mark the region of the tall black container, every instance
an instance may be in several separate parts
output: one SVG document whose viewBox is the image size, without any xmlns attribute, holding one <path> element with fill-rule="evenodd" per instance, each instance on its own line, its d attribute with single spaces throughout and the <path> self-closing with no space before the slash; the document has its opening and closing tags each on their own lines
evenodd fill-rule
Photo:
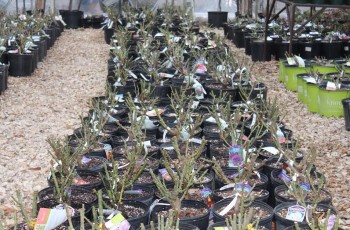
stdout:
<svg viewBox="0 0 350 230">
<path fill-rule="evenodd" d="M 342 102 L 344 111 L 345 127 L 347 131 L 350 131 L 350 98 L 345 98 L 347 99 L 343 99 Z"/>
<path fill-rule="evenodd" d="M 228 12 L 220 11 L 211 11 L 209 12 L 208 13 L 208 22 L 209 26 L 216 27 L 218 28 L 223 26 L 223 24 L 227 22 Z"/>
<path fill-rule="evenodd" d="M 65 10 L 60 10 L 60 14 L 62 15 L 63 21 L 67 24 L 66 27 L 66 28 L 71 29 L 76 29 L 80 27 L 81 18 L 83 17 L 83 12 L 81 11 L 75 10 L 71 11 Z"/>
<path fill-rule="evenodd" d="M 265 43 L 264 40 L 252 40 L 251 43 L 251 53 L 252 61 L 271 61 L 271 42 L 267 42 L 266 45 L 266 55 L 264 55 L 264 47 Z"/>
<path fill-rule="evenodd" d="M 9 71 L 9 75 L 14 76 L 29 76 L 32 74 L 33 70 L 33 61 L 34 55 L 32 54 L 9 54 L 9 65 L 10 63 Z"/>
</svg>

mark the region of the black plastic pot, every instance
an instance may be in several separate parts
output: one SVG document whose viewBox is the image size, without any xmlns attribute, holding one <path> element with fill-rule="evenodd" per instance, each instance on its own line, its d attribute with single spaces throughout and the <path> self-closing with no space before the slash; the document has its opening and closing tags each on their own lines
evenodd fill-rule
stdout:
<svg viewBox="0 0 350 230">
<path fill-rule="evenodd" d="M 263 40 L 252 40 L 251 43 L 251 55 L 252 61 L 256 62 L 257 61 L 270 61 L 271 59 L 272 50 L 271 47 L 271 42 L 267 42 L 266 45 L 266 55 L 264 55 L 264 53 L 265 47 L 264 49 L 265 44 Z"/>
<path fill-rule="evenodd" d="M 300 56 L 305 59 L 312 59 L 321 55 L 321 43 L 316 41 L 309 42 L 299 41 L 298 44 L 298 48 Z"/>
<path fill-rule="evenodd" d="M 83 12 L 81 11 L 75 10 L 71 11 L 65 10 L 61 10 L 59 11 L 62 16 L 63 20 L 67 25 L 66 24 L 66 28 L 71 29 L 76 29 L 80 27 L 80 21 L 83 15 Z"/>
<path fill-rule="evenodd" d="M 85 189 L 88 191 L 92 191 L 94 188 L 96 191 L 99 190 L 101 187 L 102 189 L 102 180 L 96 182 L 95 183 L 89 184 L 76 185 L 72 185 L 72 188 L 80 188 Z M 80 176 L 87 176 L 100 178 L 100 174 L 96 173 L 97 172 L 86 171 L 80 170 L 82 171 L 77 171 L 77 174 Z M 51 188 L 52 187 L 54 186 L 54 182 L 51 176 L 47 178 L 48 182 L 48 184 Z M 56 178 L 59 179 L 59 175 L 60 174 L 56 173 Z"/>
<path fill-rule="evenodd" d="M 184 223 L 179 223 L 179 229 L 182 230 L 199 230 L 199 228 L 193 225 Z M 148 230 L 152 230 L 152 226 L 150 225 L 144 227 L 146 228 L 144 229 Z M 158 230 L 158 228 L 157 224 L 154 225 L 155 229 L 156 230 Z M 140 230 L 141 230 L 141 228 L 137 229 Z"/>
<path fill-rule="evenodd" d="M 7 64 L 1 64 L 0 62 L 0 94 L 4 92 L 7 88 L 8 77 L 8 73 L 9 65 Z"/>
<path fill-rule="evenodd" d="M 345 128 L 348 131 L 350 131 L 350 98 L 346 98 L 342 100 L 342 103 L 344 111 Z"/>
<path fill-rule="evenodd" d="M 208 22 L 209 26 L 216 27 L 218 28 L 223 26 L 223 24 L 227 22 L 227 20 L 228 12 L 218 11 L 212 11 L 208 12 Z"/>
<path fill-rule="evenodd" d="M 321 44 L 321 56 L 326 58 L 327 59 L 334 59 L 339 58 L 342 56 L 343 50 L 343 43 L 340 41 L 336 41 L 330 42 L 326 41 L 322 41 Z"/>
<path fill-rule="evenodd" d="M 171 92 L 171 90 L 170 85 L 166 85 L 152 84 L 151 89 L 152 93 L 151 96 L 155 98 L 161 98 L 170 96 Z"/>
<path fill-rule="evenodd" d="M 32 74 L 33 70 L 33 61 L 34 55 L 32 54 L 9 54 L 9 60 L 10 64 L 9 71 L 9 75 L 14 76 L 29 76 Z"/>
<path fill-rule="evenodd" d="M 275 201 L 276 206 L 282 203 L 287 202 L 294 202 L 297 200 L 290 199 L 286 199 L 286 198 L 279 195 L 279 193 L 285 191 L 289 189 L 284 185 L 279 185 L 281 186 L 276 187 L 274 191 Z M 320 203 L 325 204 L 331 205 L 332 203 L 332 197 L 330 193 L 324 189 L 321 190 L 330 196 L 329 197 L 329 198 L 321 200 Z"/>
<path fill-rule="evenodd" d="M 104 29 L 104 38 L 106 43 L 109 44 L 111 43 L 111 40 L 113 36 L 115 31 L 114 28 L 108 28 Z"/>
<path fill-rule="evenodd" d="M 97 196 L 94 194 L 89 190 L 82 188 L 76 187 L 72 187 L 71 190 L 71 197 L 73 197 L 77 194 L 77 198 L 73 198 L 71 199 L 75 202 L 74 203 L 82 205 L 82 204 L 93 205 L 97 203 Z M 44 189 L 43 189 L 38 192 L 38 202 L 42 202 L 41 201 L 54 199 L 55 188 L 53 187 L 49 187 Z M 81 198 L 85 199 L 83 200 L 79 199 Z"/>
<path fill-rule="evenodd" d="M 295 203 L 297 202 L 285 202 L 276 206 L 274 210 L 276 226 L 276 229 L 286 229 L 287 227 L 294 226 L 294 221 L 289 220 L 277 214 L 282 209 L 290 207 L 297 204 Z M 320 204 L 316 206 L 318 207 L 326 210 L 330 209 L 331 214 L 337 215 L 335 214 L 337 214 L 336 210 L 332 206 L 324 204 Z M 303 224 L 307 224 L 304 218 L 304 221 L 300 223 Z"/>
<path fill-rule="evenodd" d="M 101 162 L 101 164 L 90 167 L 79 167 L 78 166 L 77 171 L 81 170 L 79 171 L 85 171 L 100 172 L 104 172 L 104 164 L 107 164 L 108 162 L 108 160 L 107 159 L 103 157 L 93 156 L 87 156 L 87 158 L 94 159 L 92 158 L 99 159 Z"/>
<path fill-rule="evenodd" d="M 135 197 L 136 198 L 126 199 L 125 200 L 137 201 L 141 201 L 140 202 L 144 203 L 149 206 L 152 202 L 154 198 L 155 191 L 152 187 L 142 186 L 133 186 L 130 190 L 140 190 L 145 191 L 150 195 Z"/>
<path fill-rule="evenodd" d="M 209 216 L 210 212 L 207 206 L 207 205 L 202 202 L 197 201 L 193 200 L 183 200 L 181 204 L 182 207 L 200 208 L 204 208 L 207 209 L 207 213 L 199 216 L 198 217 L 184 218 L 180 218 L 180 223 L 184 223 L 193 225 L 197 227 L 201 230 L 206 230 L 209 223 Z M 158 220 L 157 214 L 159 211 L 168 210 L 172 207 L 170 206 L 155 206 L 151 214 L 151 219 L 155 222 L 159 221 Z"/>
<path fill-rule="evenodd" d="M 237 99 L 238 89 L 236 86 L 228 86 L 225 88 L 223 87 L 219 84 L 209 84 L 205 86 L 205 90 L 206 89 L 208 95 L 214 94 L 217 97 L 222 97 L 225 92 L 231 99 L 231 101 L 235 101 Z"/>
<path fill-rule="evenodd" d="M 278 60 L 286 58 L 286 52 L 289 53 L 289 46 L 290 42 L 288 41 L 275 41 L 274 44 L 274 51 L 275 59 Z M 293 41 L 292 49 L 292 53 L 294 54 L 298 53 L 298 47 L 296 43 L 294 42 Z"/>
<path fill-rule="evenodd" d="M 237 48 L 244 48 L 245 46 L 244 42 L 246 41 L 244 39 L 246 32 L 244 29 L 240 28 L 236 28 L 235 30 L 234 28 L 234 40 L 233 38 L 234 44 L 235 44 Z"/>
<path fill-rule="evenodd" d="M 246 35 L 244 38 L 244 42 L 245 54 L 247 55 L 251 55 L 251 41 L 252 37 L 250 35 Z"/>
<path fill-rule="evenodd" d="M 271 229 L 273 217 L 274 217 L 274 209 L 265 203 L 257 201 L 255 201 L 248 207 L 258 207 L 266 209 L 270 214 L 269 216 L 264 218 L 260 218 L 259 222 L 259 226 L 263 226 L 267 228 L 267 229 Z M 213 219 L 214 223 L 225 221 L 226 216 L 220 216 L 218 210 L 220 210 L 222 208 L 227 206 L 233 199 L 234 198 L 227 198 L 229 199 L 225 199 L 215 204 L 214 205 L 212 208 L 213 215 Z M 280 228 L 275 228 L 278 229 Z"/>
</svg>

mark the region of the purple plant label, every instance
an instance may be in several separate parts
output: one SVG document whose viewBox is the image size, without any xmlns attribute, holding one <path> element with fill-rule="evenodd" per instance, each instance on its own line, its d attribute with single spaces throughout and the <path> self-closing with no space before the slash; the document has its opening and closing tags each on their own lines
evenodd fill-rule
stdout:
<svg viewBox="0 0 350 230">
<path fill-rule="evenodd" d="M 311 188 L 310 184 L 306 182 L 304 182 L 304 181 L 300 183 L 300 188 L 305 191 L 309 191 Z"/>
<path fill-rule="evenodd" d="M 86 164 L 90 162 L 91 160 L 91 159 L 84 156 L 83 156 L 81 160 L 81 163 Z"/>
<path fill-rule="evenodd" d="M 285 183 L 289 183 L 291 180 L 290 176 L 288 176 L 286 170 L 284 169 L 283 168 L 281 172 L 278 176 L 278 178 L 285 182 Z"/>
<path fill-rule="evenodd" d="M 327 228 L 327 230 L 332 230 L 334 227 L 337 219 L 335 215 L 330 215 L 328 219 Z"/>
<path fill-rule="evenodd" d="M 207 198 L 210 194 L 211 196 L 212 190 L 210 188 L 203 188 L 201 192 L 202 199 L 203 198 Z"/>
<path fill-rule="evenodd" d="M 159 171 L 161 174 L 162 175 L 168 174 L 167 170 L 164 168 L 160 169 L 159 170 Z"/>
<path fill-rule="evenodd" d="M 242 154 L 242 148 L 238 145 L 234 145 L 229 148 L 229 161 L 228 166 L 231 167 L 235 167 L 242 166 L 243 161 Z"/>
<path fill-rule="evenodd" d="M 242 192 L 247 193 L 251 192 L 252 188 L 247 182 L 241 183 L 242 182 L 238 183 L 237 183 L 235 187 L 238 192 Z"/>
<path fill-rule="evenodd" d="M 239 176 L 239 173 L 238 172 L 234 172 L 236 173 L 226 176 L 230 179 L 234 179 L 232 178 L 237 177 Z"/>
</svg>

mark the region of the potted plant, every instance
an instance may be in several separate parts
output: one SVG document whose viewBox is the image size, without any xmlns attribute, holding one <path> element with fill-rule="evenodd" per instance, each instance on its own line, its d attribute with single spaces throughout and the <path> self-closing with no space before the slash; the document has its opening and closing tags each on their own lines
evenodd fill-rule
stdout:
<svg viewBox="0 0 350 230">
<path fill-rule="evenodd" d="M 209 11 L 208 14 L 208 22 L 209 26 L 211 26 L 218 27 L 218 28 L 223 26 L 223 24 L 227 22 L 228 11 L 222 11 L 221 4 L 222 4 L 222 0 L 217 0 L 218 11 Z"/>
<path fill-rule="evenodd" d="M 76 1 L 72 0 L 69 0 L 69 5 L 68 10 L 62 10 L 64 9 L 59 10 L 59 11 L 62 16 L 63 20 L 66 24 L 66 27 L 72 29 L 76 29 L 80 27 L 80 22 L 84 12 L 80 11 L 80 7 L 82 2 L 82 0 Z M 78 4 L 77 10 L 73 10 L 73 2 L 75 3 L 77 2 Z"/>
</svg>

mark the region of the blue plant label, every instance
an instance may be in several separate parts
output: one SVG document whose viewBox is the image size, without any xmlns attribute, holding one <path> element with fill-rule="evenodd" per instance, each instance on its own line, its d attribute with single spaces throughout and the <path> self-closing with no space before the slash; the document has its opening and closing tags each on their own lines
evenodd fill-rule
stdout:
<svg viewBox="0 0 350 230">
<path fill-rule="evenodd" d="M 297 222 L 303 222 L 304 218 L 305 218 L 306 210 L 307 209 L 302 206 L 296 205 L 289 207 L 288 210 L 286 217 L 286 219 Z"/>
<path fill-rule="evenodd" d="M 252 188 L 247 182 L 242 183 L 242 182 L 238 183 L 237 183 L 235 187 L 238 192 L 242 192 L 247 193 L 251 192 Z"/>
<path fill-rule="evenodd" d="M 241 146 L 238 145 L 234 145 L 229 148 L 229 160 L 228 167 L 237 167 L 242 166 L 243 162 L 243 157 L 242 159 L 243 152 Z"/>
<path fill-rule="evenodd" d="M 202 198 L 206 198 L 211 195 L 212 191 L 210 188 L 203 188 L 201 192 L 201 194 Z"/>
<path fill-rule="evenodd" d="M 304 182 L 304 181 L 300 183 L 300 188 L 305 191 L 309 191 L 311 188 L 310 184 L 306 182 Z"/>
<path fill-rule="evenodd" d="M 288 176 L 286 170 L 284 169 L 283 168 L 281 172 L 278 176 L 278 178 L 285 182 L 285 183 L 289 183 L 291 180 L 290 176 Z"/>
</svg>

